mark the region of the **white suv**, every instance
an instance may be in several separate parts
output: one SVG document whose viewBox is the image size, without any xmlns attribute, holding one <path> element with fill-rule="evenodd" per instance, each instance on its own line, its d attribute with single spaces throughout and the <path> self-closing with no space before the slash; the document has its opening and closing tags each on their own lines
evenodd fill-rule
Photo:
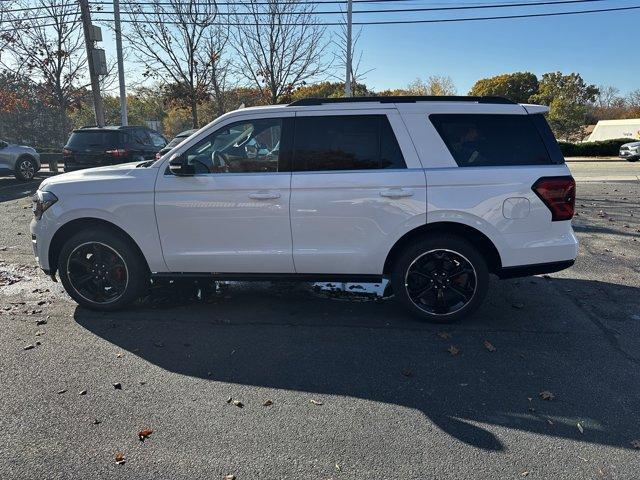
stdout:
<svg viewBox="0 0 640 480">
<path fill-rule="evenodd" d="M 113 310 L 133 303 L 148 287 L 150 277 L 200 277 L 232 279 L 377 282 L 388 277 L 398 300 L 423 318 L 440 322 L 452 321 L 477 309 L 486 294 L 490 272 L 502 278 L 558 271 L 573 265 L 578 245 L 571 226 L 576 186 L 544 117 L 546 107 L 516 104 L 499 97 L 382 97 L 326 100 L 308 99 L 284 105 L 243 109 L 225 114 L 183 141 L 157 161 L 91 169 L 45 179 L 34 198 L 34 219 L 31 224 L 33 248 L 41 267 L 54 278 L 57 271 L 68 294 L 81 305 L 92 309 Z"/>
</svg>

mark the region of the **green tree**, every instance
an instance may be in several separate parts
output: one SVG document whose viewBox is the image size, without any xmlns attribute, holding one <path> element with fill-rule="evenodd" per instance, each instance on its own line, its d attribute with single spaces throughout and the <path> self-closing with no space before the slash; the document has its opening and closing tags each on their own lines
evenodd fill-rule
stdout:
<svg viewBox="0 0 640 480">
<path fill-rule="evenodd" d="M 337 98 L 344 97 L 344 82 L 330 82 L 326 81 L 307 85 L 303 85 L 294 91 L 291 96 L 291 100 L 297 100 L 307 98 Z M 364 96 L 371 95 L 365 84 L 357 84 L 352 85 L 353 91 L 353 96 Z"/>
<path fill-rule="evenodd" d="M 582 139 L 589 105 L 594 102 L 599 92 L 598 87 L 586 83 L 579 74 L 575 73 L 565 75 L 560 72 L 544 73 L 539 84 L 539 92 L 530 98 L 530 102 L 546 105 L 550 107 L 548 119 L 551 127 L 558 138 L 573 140 Z"/>
<path fill-rule="evenodd" d="M 514 72 L 516 73 L 504 74 L 478 80 L 469 91 L 469 95 L 478 96 L 498 96 L 506 98 L 519 103 L 525 103 L 529 102 L 530 97 L 538 92 L 539 84 L 538 80 L 535 74 L 528 72 Z"/>
</svg>

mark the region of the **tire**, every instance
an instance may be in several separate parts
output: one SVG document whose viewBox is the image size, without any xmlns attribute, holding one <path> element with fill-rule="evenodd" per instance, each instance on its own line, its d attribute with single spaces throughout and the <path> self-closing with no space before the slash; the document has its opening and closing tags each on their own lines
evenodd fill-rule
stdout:
<svg viewBox="0 0 640 480">
<path fill-rule="evenodd" d="M 33 179 L 37 170 L 37 165 L 33 158 L 27 156 L 23 156 L 18 158 L 15 165 L 15 176 L 17 180 L 24 181 L 29 181 Z"/>
<path fill-rule="evenodd" d="M 80 305 L 89 309 L 103 311 L 112 311 L 128 307 L 141 296 L 149 286 L 150 275 L 148 267 L 144 259 L 130 239 L 115 230 L 101 227 L 77 233 L 67 240 L 61 250 L 58 262 L 58 271 L 63 285 L 68 294 Z"/>
<path fill-rule="evenodd" d="M 391 274 L 391 281 L 396 298 L 410 311 L 423 320 L 434 323 L 452 323 L 474 312 L 482 303 L 487 293 L 489 281 L 489 271 L 483 255 L 470 243 L 461 237 L 444 234 L 436 234 L 432 236 L 426 236 L 406 248 L 394 263 Z"/>
</svg>

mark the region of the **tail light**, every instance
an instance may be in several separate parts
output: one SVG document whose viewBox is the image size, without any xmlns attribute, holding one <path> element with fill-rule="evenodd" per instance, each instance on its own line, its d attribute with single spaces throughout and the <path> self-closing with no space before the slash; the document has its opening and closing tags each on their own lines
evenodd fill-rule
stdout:
<svg viewBox="0 0 640 480">
<path fill-rule="evenodd" d="M 62 155 L 65 156 L 70 156 L 72 155 L 72 151 L 68 149 L 64 148 L 62 152 Z"/>
<path fill-rule="evenodd" d="M 575 181 L 572 176 L 560 176 L 558 177 L 543 177 L 537 180 L 532 187 L 533 191 L 545 204 L 550 210 L 552 214 L 552 221 L 557 221 L 570 220 L 574 214 L 576 186 Z"/>
<path fill-rule="evenodd" d="M 114 157 L 123 157 L 127 156 L 127 150 L 123 149 L 117 149 L 113 150 L 109 150 L 105 152 L 108 155 L 110 155 Z"/>
</svg>

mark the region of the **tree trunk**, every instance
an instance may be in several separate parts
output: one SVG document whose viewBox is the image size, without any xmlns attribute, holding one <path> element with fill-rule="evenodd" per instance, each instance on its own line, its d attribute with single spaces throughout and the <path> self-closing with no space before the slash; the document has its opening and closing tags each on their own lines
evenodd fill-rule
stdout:
<svg viewBox="0 0 640 480">
<path fill-rule="evenodd" d="M 197 104 L 197 100 L 195 96 L 196 94 L 197 93 L 193 92 L 191 98 L 191 108 L 192 124 L 192 128 L 198 128 L 198 119 Z"/>
</svg>

